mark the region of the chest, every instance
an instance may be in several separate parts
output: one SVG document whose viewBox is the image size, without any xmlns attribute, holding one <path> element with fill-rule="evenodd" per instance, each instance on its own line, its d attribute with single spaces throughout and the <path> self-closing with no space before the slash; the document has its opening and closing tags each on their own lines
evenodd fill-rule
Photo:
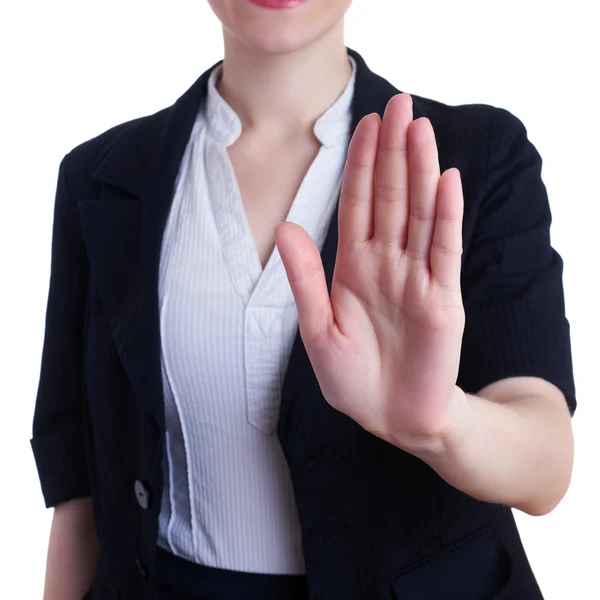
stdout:
<svg viewBox="0 0 600 600">
<path fill-rule="evenodd" d="M 264 269 L 275 246 L 274 227 L 289 216 L 291 207 L 307 175 L 319 152 L 320 146 L 317 140 L 310 139 L 289 145 L 260 146 L 256 141 L 242 137 L 227 150 L 244 213 L 263 269 Z"/>
</svg>

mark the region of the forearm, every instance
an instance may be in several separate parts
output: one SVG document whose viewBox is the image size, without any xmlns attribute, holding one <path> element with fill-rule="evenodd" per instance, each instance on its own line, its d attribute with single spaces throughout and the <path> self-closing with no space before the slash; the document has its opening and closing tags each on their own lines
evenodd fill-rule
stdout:
<svg viewBox="0 0 600 600">
<path fill-rule="evenodd" d="M 81 600 L 91 587 L 94 578 L 99 552 L 92 516 L 91 500 L 86 498 L 71 501 L 60 505 L 55 508 L 51 529 L 48 552 L 44 596 L 44 600 Z"/>
<path fill-rule="evenodd" d="M 532 387 L 520 386 L 518 380 L 498 382 L 507 386 L 489 387 L 489 397 L 469 395 L 456 388 L 453 423 L 439 439 L 415 453 L 452 486 L 480 500 L 510 505 L 534 516 L 549 513 L 561 500 L 569 487 L 573 460 L 573 438 L 570 418 L 564 397 L 549 385 L 540 392 L 532 392 Z M 526 384 L 531 384 L 531 380 L 521 379 Z"/>
</svg>

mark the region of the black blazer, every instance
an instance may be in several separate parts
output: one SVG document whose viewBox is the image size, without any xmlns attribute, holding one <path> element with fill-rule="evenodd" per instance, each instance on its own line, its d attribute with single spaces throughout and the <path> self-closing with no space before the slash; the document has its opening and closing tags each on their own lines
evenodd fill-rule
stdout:
<svg viewBox="0 0 600 600">
<path fill-rule="evenodd" d="M 93 588 L 93 599 L 154 599 L 152 581 L 160 499 L 164 428 L 158 300 L 158 269 L 162 236 L 172 197 L 176 175 L 198 108 L 205 95 L 209 70 L 171 108 L 118 126 L 70 151 L 61 164 L 55 207 L 51 276 L 41 374 L 33 424 L 32 445 L 47 507 L 91 494 L 101 558 Z M 324 401 L 301 339 L 297 334 L 283 388 L 277 433 L 288 461 L 301 522 L 310 600 L 342 600 L 537 599 L 542 598 L 520 541 L 510 508 L 478 501 L 448 485 L 425 463 L 368 433 Z M 454 166 L 461 170 L 465 202 L 462 286 L 466 318 L 458 385 L 473 394 L 492 381 L 511 376 L 530 375 L 548 379 L 563 391 L 573 413 L 575 406 L 568 324 L 564 310 L 561 259 L 549 244 L 550 209 L 540 174 L 541 161 L 521 122 L 507 111 L 484 105 L 450 106 L 414 95 L 414 117 L 428 116 L 436 132 L 441 170 Z M 349 49 L 358 64 L 352 126 L 370 111 L 382 114 L 387 102 L 399 90 L 369 70 L 360 55 Z M 337 243 L 337 211 L 321 254 L 330 287 Z"/>
</svg>

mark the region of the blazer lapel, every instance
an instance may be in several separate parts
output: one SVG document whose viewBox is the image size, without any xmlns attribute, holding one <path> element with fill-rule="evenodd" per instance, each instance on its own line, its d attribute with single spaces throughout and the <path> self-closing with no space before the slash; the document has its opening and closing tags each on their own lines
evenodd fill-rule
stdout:
<svg viewBox="0 0 600 600">
<path fill-rule="evenodd" d="M 94 170 L 93 179 L 100 183 L 97 197 L 82 199 L 78 202 L 83 234 L 94 280 L 122 362 L 137 395 L 147 406 L 162 431 L 164 427 L 158 288 L 159 263 L 162 238 L 173 196 L 176 177 L 200 104 L 206 92 L 208 76 L 219 63 L 207 70 L 188 91 L 171 107 L 152 116 L 139 120 L 137 126 L 129 126 Z"/>
</svg>

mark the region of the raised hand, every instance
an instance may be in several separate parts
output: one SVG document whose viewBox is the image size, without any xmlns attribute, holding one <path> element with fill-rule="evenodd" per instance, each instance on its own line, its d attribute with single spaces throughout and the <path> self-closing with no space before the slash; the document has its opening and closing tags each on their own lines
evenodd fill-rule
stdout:
<svg viewBox="0 0 600 600">
<path fill-rule="evenodd" d="M 451 168 L 441 176 L 432 124 L 425 118 L 413 121 L 411 96 L 401 93 L 390 100 L 382 122 L 376 113 L 363 118 L 355 131 L 348 152 L 339 207 L 339 242 L 330 298 L 319 252 L 308 233 L 295 223 L 285 222 L 276 227 L 276 240 L 297 305 L 300 334 L 324 396 L 332 406 L 356 420 L 363 428 L 407 450 L 444 431 L 452 417 L 464 321 L 460 284 L 463 200 L 459 170 Z"/>
</svg>

